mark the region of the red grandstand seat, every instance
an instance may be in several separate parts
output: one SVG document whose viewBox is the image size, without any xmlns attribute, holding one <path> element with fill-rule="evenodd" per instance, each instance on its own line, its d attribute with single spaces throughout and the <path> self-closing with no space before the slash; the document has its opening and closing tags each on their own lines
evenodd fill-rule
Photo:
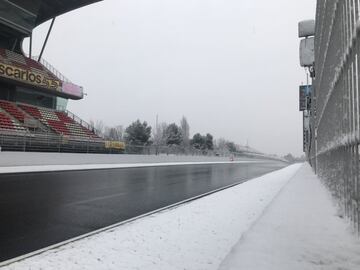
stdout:
<svg viewBox="0 0 360 270">
<path fill-rule="evenodd" d="M 57 111 L 56 114 L 60 120 L 61 120 L 66 123 L 74 123 L 76 122 L 65 113 L 60 111 Z"/>
<path fill-rule="evenodd" d="M 0 113 L 0 129 L 4 129 L 18 131 L 25 131 L 26 129 L 22 126 L 20 124 L 16 123 L 8 116 L 5 113 L 1 112 Z"/>
<path fill-rule="evenodd" d="M 0 101 L 0 107 L 3 109 L 19 121 L 22 122 L 24 122 L 25 116 L 23 112 L 19 110 L 17 106 L 13 103 L 7 101 L 1 100 Z"/>
<path fill-rule="evenodd" d="M 32 116 L 39 120 L 42 118 L 40 111 L 35 107 L 27 105 L 25 105 L 21 104 L 20 106 L 19 104 L 19 107 Z"/>
<path fill-rule="evenodd" d="M 51 119 L 47 120 L 48 124 L 56 131 L 61 134 L 67 135 L 71 135 L 69 131 L 65 125 L 62 121 L 50 120 Z"/>
<path fill-rule="evenodd" d="M 29 105 L 22 104 L 18 106 L 32 116 L 37 119 L 57 133 L 75 137 L 90 139 L 100 139 L 100 137 L 90 130 L 78 123 L 70 117 L 63 111 L 56 111 L 49 109 L 31 106 Z"/>
</svg>

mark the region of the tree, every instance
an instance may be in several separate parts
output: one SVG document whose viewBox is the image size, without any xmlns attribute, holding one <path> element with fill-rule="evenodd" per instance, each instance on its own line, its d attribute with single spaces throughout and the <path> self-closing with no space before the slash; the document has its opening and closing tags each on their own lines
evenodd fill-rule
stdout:
<svg viewBox="0 0 360 270">
<path fill-rule="evenodd" d="M 125 139 L 128 144 L 133 145 L 147 145 L 151 142 L 149 140 L 151 136 L 151 127 L 145 122 L 141 123 L 139 119 L 127 127 L 125 131 Z"/>
<path fill-rule="evenodd" d="M 201 133 L 196 133 L 193 137 L 191 141 L 191 145 L 196 149 L 200 150 L 204 150 L 205 148 L 205 137 L 200 134 Z"/>
<path fill-rule="evenodd" d="M 165 134 L 166 138 L 166 143 L 168 146 L 171 145 L 180 145 L 182 141 L 182 133 L 180 128 L 181 127 L 177 126 L 174 122 L 167 127 Z"/>
<path fill-rule="evenodd" d="M 216 150 L 217 150 L 219 154 L 224 155 L 230 154 L 229 153 L 229 152 L 228 148 L 226 144 L 227 144 L 227 142 L 224 138 L 220 138 L 216 140 L 215 144 Z"/>
<path fill-rule="evenodd" d="M 105 126 L 104 122 L 102 120 L 98 120 L 94 121 L 95 120 L 90 120 L 90 124 L 93 128 L 94 126 L 94 131 L 96 135 L 100 136 L 104 136 Z"/>
<path fill-rule="evenodd" d="M 226 141 L 226 145 L 229 151 L 232 153 L 236 152 L 237 150 L 235 143 L 233 142 L 228 141 L 227 143 Z"/>
<path fill-rule="evenodd" d="M 106 139 L 118 141 L 122 141 L 123 139 L 124 131 L 123 126 L 119 125 L 120 126 L 112 127 L 106 127 L 105 129 L 104 136 Z"/>
<path fill-rule="evenodd" d="M 214 148 L 213 136 L 212 135 L 208 133 L 207 135 L 206 133 L 205 142 L 205 146 L 207 150 L 213 150 Z"/>
<path fill-rule="evenodd" d="M 153 135 L 153 141 L 155 148 L 155 153 L 156 155 L 160 153 L 158 152 L 161 152 L 161 147 L 166 145 L 166 135 L 165 137 L 166 130 L 168 126 L 167 123 L 163 122 L 163 123 L 158 124 L 155 128 Z"/>
<path fill-rule="evenodd" d="M 201 150 L 213 150 L 214 148 L 213 136 L 210 133 L 206 134 L 206 136 L 202 136 L 202 135 L 198 133 L 194 135 L 192 140 L 191 141 L 191 145 L 195 148 Z"/>
<path fill-rule="evenodd" d="M 162 146 L 166 145 L 166 136 L 165 136 L 168 125 L 168 124 L 164 122 L 159 124 L 155 127 L 155 129 L 153 133 L 153 141 L 155 146 Z"/>
<path fill-rule="evenodd" d="M 188 147 L 190 144 L 190 127 L 187 120 L 185 116 L 183 116 L 180 122 L 180 127 L 182 135 L 182 144 L 184 147 Z"/>
<path fill-rule="evenodd" d="M 291 163 L 292 163 L 296 162 L 296 158 L 290 153 L 288 154 L 285 156 L 284 155 L 284 159 Z"/>
</svg>

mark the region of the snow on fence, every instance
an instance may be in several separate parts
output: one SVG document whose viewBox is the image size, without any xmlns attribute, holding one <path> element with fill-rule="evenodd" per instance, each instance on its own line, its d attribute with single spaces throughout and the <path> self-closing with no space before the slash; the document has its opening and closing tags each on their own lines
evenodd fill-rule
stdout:
<svg viewBox="0 0 360 270">
<path fill-rule="evenodd" d="M 313 127 L 311 149 L 309 156 L 310 161 L 320 177 L 324 179 L 334 195 L 338 200 L 345 214 L 353 223 L 356 230 L 360 233 L 360 186 L 359 155 L 360 133 L 359 101 L 360 35 L 360 0 L 317 0 L 315 44 L 315 65 L 316 77 L 314 81 L 315 90 L 313 94 L 311 127 Z"/>
</svg>

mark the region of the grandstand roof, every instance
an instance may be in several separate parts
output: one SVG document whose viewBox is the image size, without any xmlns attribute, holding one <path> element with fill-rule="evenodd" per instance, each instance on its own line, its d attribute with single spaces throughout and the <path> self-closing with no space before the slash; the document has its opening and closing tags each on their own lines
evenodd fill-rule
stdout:
<svg viewBox="0 0 360 270">
<path fill-rule="evenodd" d="M 19 37 L 29 36 L 33 29 L 44 22 L 50 19 L 61 15 L 71 11 L 96 2 L 103 1 L 101 0 L 0 0 L 0 26 L 6 26 L 12 32 L 12 36 Z"/>
<path fill-rule="evenodd" d="M 38 14 L 35 27 L 36 26 L 54 17 L 64 14 L 68 12 L 79 8 L 96 2 L 103 1 L 101 0 L 41 0 L 41 4 L 37 16 Z M 22 0 L 24 1 L 19 1 L 22 2 L 27 3 L 30 1 L 28 0 Z"/>
</svg>

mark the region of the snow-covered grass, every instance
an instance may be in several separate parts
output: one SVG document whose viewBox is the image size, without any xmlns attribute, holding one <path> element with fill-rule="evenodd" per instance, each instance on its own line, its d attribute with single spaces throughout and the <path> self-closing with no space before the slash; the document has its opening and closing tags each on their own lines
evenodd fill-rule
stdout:
<svg viewBox="0 0 360 270">
<path fill-rule="evenodd" d="M 245 234 L 229 255 L 220 268 L 222 270 L 248 269 L 255 270 L 275 270 L 284 269 L 299 270 L 316 269 L 339 270 L 360 270 L 360 242 L 357 237 L 349 232 L 349 225 L 337 215 L 337 209 L 333 204 L 329 193 L 313 173 L 309 165 L 304 165 L 300 171 L 282 191 L 260 219 L 256 223 L 253 228 Z"/>
<path fill-rule="evenodd" d="M 208 270 L 217 269 L 223 260 L 244 233 L 248 231 L 280 191 L 299 169 L 301 165 L 293 165 L 286 168 L 244 183 L 240 185 L 166 211 L 161 212 L 83 239 L 12 264 L 5 267 L 7 269 L 148 269 L 165 270 L 178 269 L 197 270 L 204 269 Z"/>
</svg>

